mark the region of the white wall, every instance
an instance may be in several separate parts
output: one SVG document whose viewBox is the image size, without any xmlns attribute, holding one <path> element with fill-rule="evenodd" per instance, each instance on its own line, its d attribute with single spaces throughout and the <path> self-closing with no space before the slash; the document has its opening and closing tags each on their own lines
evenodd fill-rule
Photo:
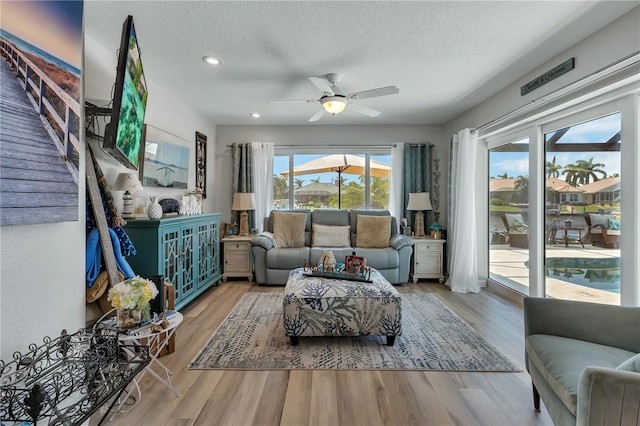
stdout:
<svg viewBox="0 0 640 426">
<path fill-rule="evenodd" d="M 79 185 L 78 221 L 47 224 L 0 227 L 0 358 L 8 362 L 15 351 L 25 352 L 30 343 L 41 343 L 44 336 L 57 337 L 63 328 L 70 332 L 74 332 L 85 325 L 85 181 L 81 178 Z M 80 176 L 84 176 L 84 153 L 80 153 Z"/>
<path fill-rule="evenodd" d="M 447 143 L 444 137 L 440 126 L 414 125 L 395 125 L 391 126 L 381 125 L 348 126 L 314 125 L 268 126 L 253 125 L 245 126 L 218 125 L 216 133 L 216 143 L 214 180 L 220 184 L 216 188 L 216 207 L 222 214 L 222 220 L 227 222 L 231 220 L 232 188 L 232 163 L 231 150 L 226 146 L 238 142 L 272 142 L 278 147 L 284 145 L 290 146 L 317 147 L 321 148 L 328 145 L 350 146 L 367 145 L 389 145 L 396 142 L 415 143 L 434 143 L 441 159 Z M 441 208 L 446 207 L 446 203 L 441 202 Z"/>
</svg>

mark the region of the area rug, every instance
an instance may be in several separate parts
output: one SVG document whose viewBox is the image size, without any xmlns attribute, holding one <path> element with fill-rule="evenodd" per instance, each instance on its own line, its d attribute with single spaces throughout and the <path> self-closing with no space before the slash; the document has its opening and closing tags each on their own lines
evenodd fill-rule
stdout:
<svg viewBox="0 0 640 426">
<path fill-rule="evenodd" d="M 189 365 L 189 369 L 240 369 L 263 370 L 290 369 L 403 370 L 494 371 L 521 371 L 517 367 L 459 317 L 432 295 L 424 293 L 402 293 L 402 334 L 396 338 L 394 346 L 387 346 L 385 336 L 332 337 L 300 337 L 298 346 L 291 346 L 289 338 L 284 335 L 282 294 L 246 293 L 225 320 Z"/>
</svg>

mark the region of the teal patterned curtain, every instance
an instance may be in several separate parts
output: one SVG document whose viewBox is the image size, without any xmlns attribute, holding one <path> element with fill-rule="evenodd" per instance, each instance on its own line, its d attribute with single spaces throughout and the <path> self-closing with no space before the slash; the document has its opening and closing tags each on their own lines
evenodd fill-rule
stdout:
<svg viewBox="0 0 640 426">
<path fill-rule="evenodd" d="M 403 217 L 407 218 L 409 224 L 413 229 L 414 219 L 414 212 L 406 210 L 408 203 L 410 193 L 415 192 L 430 192 L 431 186 L 431 167 L 430 144 L 405 144 L 404 150 L 403 169 L 403 209 L 405 213 Z M 433 217 L 432 212 L 425 212 L 425 230 L 427 231 L 433 222 Z"/>
<path fill-rule="evenodd" d="M 250 143 L 235 143 L 231 145 L 233 161 L 233 176 L 232 185 L 233 193 L 240 192 L 254 192 L 253 182 L 252 149 Z M 250 228 L 255 223 L 254 216 L 254 211 L 248 211 L 249 224 Z M 234 222 L 239 224 L 239 212 L 233 211 L 232 209 L 232 223 Z"/>
</svg>

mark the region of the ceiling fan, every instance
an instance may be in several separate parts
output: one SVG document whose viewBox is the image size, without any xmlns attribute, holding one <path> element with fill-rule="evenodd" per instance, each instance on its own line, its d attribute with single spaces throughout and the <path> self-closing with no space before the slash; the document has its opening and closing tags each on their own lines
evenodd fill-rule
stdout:
<svg viewBox="0 0 640 426">
<path fill-rule="evenodd" d="M 357 92 L 345 95 L 343 90 L 336 85 L 341 81 L 341 75 L 336 73 L 331 73 L 322 78 L 316 77 L 307 77 L 324 94 L 318 99 L 279 101 L 272 101 L 272 103 L 307 102 L 320 102 L 322 106 L 308 121 L 313 122 L 318 121 L 321 117 L 327 113 L 334 115 L 338 114 L 348 108 L 355 111 L 370 117 L 378 117 L 382 112 L 355 103 L 352 101 L 390 95 L 399 93 L 399 89 L 394 86 L 389 86 Z"/>
</svg>

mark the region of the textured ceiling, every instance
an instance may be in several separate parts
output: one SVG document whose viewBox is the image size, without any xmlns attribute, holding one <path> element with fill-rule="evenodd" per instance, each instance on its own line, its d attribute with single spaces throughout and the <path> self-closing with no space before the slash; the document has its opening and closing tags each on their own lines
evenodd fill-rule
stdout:
<svg viewBox="0 0 640 426">
<path fill-rule="evenodd" d="M 530 1 L 436 2 L 311 2 L 129 1 L 86 1 L 85 6 L 85 34 L 114 55 L 97 59 L 87 52 L 85 56 L 85 97 L 96 102 L 110 99 L 122 23 L 129 13 L 134 19 L 146 77 L 186 103 L 216 124 L 304 124 L 320 107 L 319 103 L 274 104 L 269 101 L 295 99 L 318 99 L 321 93 L 306 77 L 342 73 L 341 88 L 347 93 L 391 85 L 399 86 L 400 94 L 358 101 L 362 105 L 383 112 L 379 117 L 370 118 L 348 109 L 335 117 L 325 116 L 316 124 L 443 124 L 487 98 L 541 64 L 636 6 L 638 2 Z M 210 53 L 224 60 L 223 67 L 213 68 L 203 63 L 202 57 Z M 258 120 L 248 117 L 251 112 L 259 112 L 263 117 Z M 149 103 L 154 101 L 150 90 Z"/>
</svg>

